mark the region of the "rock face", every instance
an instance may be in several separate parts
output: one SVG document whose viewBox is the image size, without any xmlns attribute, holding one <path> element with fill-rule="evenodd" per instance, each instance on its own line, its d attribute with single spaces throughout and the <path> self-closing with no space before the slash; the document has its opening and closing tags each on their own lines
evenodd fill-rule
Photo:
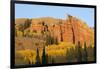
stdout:
<svg viewBox="0 0 100 69">
<path fill-rule="evenodd" d="M 80 41 L 82 45 L 85 41 L 87 44 L 91 44 L 89 43 L 94 42 L 94 31 L 90 29 L 91 28 L 87 26 L 86 23 L 78 19 L 77 18 L 70 15 L 67 16 L 69 17 L 65 20 L 61 19 L 57 19 L 49 17 L 38 18 L 30 19 L 16 19 L 15 22 L 16 25 L 15 26 L 16 30 L 18 30 L 20 25 L 23 24 L 27 23 L 26 22 L 26 20 L 30 20 L 31 23 L 30 24 L 27 28 L 24 28 L 24 31 L 28 31 L 27 30 L 30 32 L 35 32 L 39 34 L 41 34 L 43 32 L 49 32 L 49 33 L 52 37 L 56 37 L 59 42 L 70 42 L 75 44 L 79 43 L 77 42 Z"/>
<path fill-rule="evenodd" d="M 94 40 L 94 34 L 93 30 L 90 29 L 85 23 L 78 19 L 69 15 L 68 18 L 65 23 L 64 23 L 67 29 L 66 28 L 65 36 L 63 36 L 67 38 L 63 38 L 66 40 L 64 41 L 74 42 L 72 43 L 77 43 L 79 41 L 83 44 L 85 41 L 88 45 L 89 44 Z"/>
</svg>

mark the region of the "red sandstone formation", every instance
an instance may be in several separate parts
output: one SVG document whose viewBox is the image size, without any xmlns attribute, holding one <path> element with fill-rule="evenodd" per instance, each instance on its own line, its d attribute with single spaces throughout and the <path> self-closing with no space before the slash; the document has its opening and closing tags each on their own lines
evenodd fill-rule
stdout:
<svg viewBox="0 0 100 69">
<path fill-rule="evenodd" d="M 52 36 L 57 38 L 59 42 L 63 41 L 64 42 L 68 42 L 75 43 L 75 44 L 79 41 L 83 44 L 85 41 L 88 45 L 89 44 L 94 41 L 94 31 L 90 29 L 91 28 L 84 24 L 86 23 L 84 22 L 79 19 L 78 19 L 75 17 L 68 15 L 68 18 L 65 20 L 61 19 L 49 18 L 51 17 L 37 18 L 31 19 L 31 24 L 29 28 L 27 28 L 31 31 L 29 32 L 37 31 L 37 33 L 41 33 L 44 29 L 44 28 L 48 30 L 46 31 L 49 31 Z M 27 19 L 16 19 L 15 24 L 16 24 L 16 28 L 18 28 L 18 24 L 21 25 L 19 24 L 24 24 Z"/>
</svg>

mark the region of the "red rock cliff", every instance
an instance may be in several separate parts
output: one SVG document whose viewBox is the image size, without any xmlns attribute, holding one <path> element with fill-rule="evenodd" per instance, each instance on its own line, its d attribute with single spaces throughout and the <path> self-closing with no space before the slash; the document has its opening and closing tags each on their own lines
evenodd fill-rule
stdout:
<svg viewBox="0 0 100 69">
<path fill-rule="evenodd" d="M 89 43 L 94 42 L 94 34 L 93 30 L 89 29 L 91 28 L 87 26 L 84 22 L 77 18 L 72 16 L 68 15 L 68 18 L 66 20 L 58 19 L 47 17 L 41 18 L 37 18 L 31 19 L 31 24 L 28 29 L 30 30 L 30 32 L 34 31 L 34 30 L 38 32 L 39 33 L 41 33 L 44 29 L 45 28 L 49 31 L 52 36 L 57 38 L 60 43 L 62 41 L 65 42 L 77 43 L 79 41 L 83 44 L 85 41 L 87 44 L 91 44 Z M 24 24 L 26 19 L 21 19 L 23 20 L 19 19 L 16 19 L 16 23 L 15 21 L 17 27 L 18 27 L 17 24 L 22 24 L 22 23 Z"/>
</svg>

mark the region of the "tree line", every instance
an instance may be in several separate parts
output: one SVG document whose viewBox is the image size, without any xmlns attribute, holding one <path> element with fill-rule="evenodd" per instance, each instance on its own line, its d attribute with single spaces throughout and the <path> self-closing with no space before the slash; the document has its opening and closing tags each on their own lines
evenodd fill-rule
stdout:
<svg viewBox="0 0 100 69">
<path fill-rule="evenodd" d="M 66 50 L 66 63 L 70 63 L 70 62 L 88 62 L 90 59 L 89 59 L 89 56 L 92 59 L 93 62 L 95 58 L 94 56 L 94 53 L 93 52 L 94 52 L 94 48 L 91 47 L 87 47 L 86 42 L 84 42 L 84 48 L 83 49 L 81 45 L 80 42 L 78 42 L 75 48 L 70 48 L 70 49 Z M 35 62 L 35 65 L 45 65 L 48 64 L 50 62 L 48 60 L 49 58 L 48 54 L 46 53 L 46 51 L 45 51 L 45 47 L 43 48 L 43 53 L 42 53 L 42 60 L 40 60 L 40 56 L 39 56 L 39 49 L 37 48 L 36 53 L 38 54 L 36 55 L 36 62 Z M 51 62 L 53 64 L 55 63 L 56 59 L 53 58 L 51 59 Z M 90 51 L 88 52 L 88 51 Z M 91 52 L 89 53 L 89 52 Z M 91 44 L 90 44 L 91 45 Z M 90 56 L 91 55 L 91 56 Z"/>
</svg>

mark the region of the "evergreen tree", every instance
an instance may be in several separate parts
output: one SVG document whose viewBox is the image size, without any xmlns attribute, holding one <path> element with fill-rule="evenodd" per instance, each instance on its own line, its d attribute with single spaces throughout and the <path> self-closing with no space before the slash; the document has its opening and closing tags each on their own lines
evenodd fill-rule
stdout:
<svg viewBox="0 0 100 69">
<path fill-rule="evenodd" d="M 42 63 L 43 65 L 47 64 L 47 59 L 45 51 L 45 47 L 43 48 L 42 59 Z"/>
<path fill-rule="evenodd" d="M 47 35 L 46 38 L 46 45 L 58 44 L 58 40 L 57 37 L 53 37 L 49 35 Z"/>
<path fill-rule="evenodd" d="M 34 64 L 38 65 L 42 63 L 40 63 L 39 51 L 37 47 L 37 52 L 36 59 L 36 63 Z"/>
<path fill-rule="evenodd" d="M 80 42 L 78 40 L 77 51 L 77 60 L 78 62 L 82 62 L 82 52 L 80 51 L 82 51 Z"/>
<path fill-rule="evenodd" d="M 32 20 L 31 19 L 27 19 L 25 22 L 24 27 L 24 29 L 28 28 L 30 25 Z"/>
<path fill-rule="evenodd" d="M 71 62 L 71 55 L 72 57 L 71 51 L 72 50 L 68 49 L 66 51 L 66 60 L 67 62 Z"/>
<path fill-rule="evenodd" d="M 49 58 L 47 54 L 46 55 L 46 63 L 48 63 L 48 58 Z"/>
<path fill-rule="evenodd" d="M 96 60 L 95 47 L 92 46 L 92 43 L 90 43 L 90 44 L 87 50 L 88 50 L 88 54 L 87 52 L 89 58 L 90 57 L 91 57 L 92 61 L 95 61 Z M 91 59 L 87 59 L 89 60 Z"/>
<path fill-rule="evenodd" d="M 75 53 L 76 51 L 75 52 L 74 48 L 70 48 L 66 50 L 66 61 L 69 62 L 73 62 L 76 58 L 75 54 L 76 55 Z"/>
<path fill-rule="evenodd" d="M 19 31 L 23 32 L 22 33 L 22 36 L 24 36 L 24 28 L 23 24 L 20 24 L 19 27 Z"/>
<path fill-rule="evenodd" d="M 83 58 L 84 56 L 84 61 L 88 61 L 88 57 L 87 52 L 86 41 L 84 44 L 84 54 Z"/>
<path fill-rule="evenodd" d="M 53 57 L 52 60 L 52 64 L 56 63 L 55 62 Z"/>
<path fill-rule="evenodd" d="M 29 20 L 28 18 L 25 22 L 25 23 L 20 24 L 19 27 L 19 31 L 23 32 L 22 33 L 22 36 L 24 36 L 24 30 L 28 28 L 30 26 L 31 22 L 30 18 Z"/>
</svg>

